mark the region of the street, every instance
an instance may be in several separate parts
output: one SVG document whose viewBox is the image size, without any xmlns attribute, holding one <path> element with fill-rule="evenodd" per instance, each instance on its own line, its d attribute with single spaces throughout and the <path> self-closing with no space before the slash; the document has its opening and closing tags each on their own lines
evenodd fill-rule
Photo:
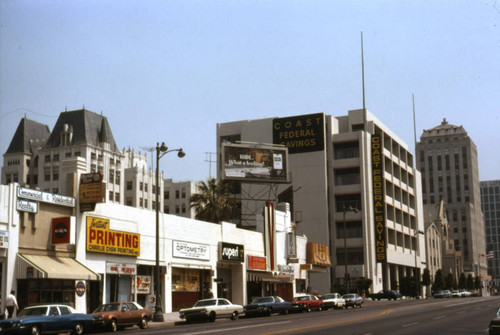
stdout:
<svg viewBox="0 0 500 335">
<path fill-rule="evenodd" d="M 488 323 L 494 316 L 500 305 L 500 297 L 478 297 L 474 298 L 440 299 L 383 301 L 365 301 L 363 308 L 292 314 L 286 315 L 274 315 L 270 317 L 242 318 L 236 321 L 224 320 L 218 320 L 213 323 L 196 323 L 188 325 L 180 322 L 173 326 L 163 326 L 155 325 L 145 330 L 140 330 L 136 327 L 127 329 L 122 333 L 159 334 L 185 334 L 189 335 L 206 334 L 230 334 L 237 333 L 241 335 L 259 334 L 263 335 L 286 334 L 360 334 L 364 335 L 389 334 L 487 334 Z"/>
</svg>

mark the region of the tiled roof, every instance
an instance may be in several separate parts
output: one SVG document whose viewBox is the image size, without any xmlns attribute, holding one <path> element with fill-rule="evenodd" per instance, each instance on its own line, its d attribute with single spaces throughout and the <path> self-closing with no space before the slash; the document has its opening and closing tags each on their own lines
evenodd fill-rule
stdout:
<svg viewBox="0 0 500 335">
<path fill-rule="evenodd" d="M 60 146 L 61 134 L 64 130 L 66 124 L 68 128 L 73 130 L 73 135 L 71 143 L 73 145 L 81 144 L 85 143 L 91 145 L 98 146 L 102 143 L 109 143 L 111 150 L 117 150 L 116 144 L 110 127 L 107 118 L 103 116 L 85 109 L 80 110 L 70 111 L 61 113 L 51 134 L 45 146 L 46 147 L 56 147 Z"/>
<path fill-rule="evenodd" d="M 463 127 L 464 126 L 458 126 L 450 124 L 447 122 L 446 118 L 444 118 L 441 124 L 437 126 L 427 130 L 424 130 L 422 137 L 439 136 L 451 135 L 458 134 L 462 134 L 467 135 L 467 133 Z"/>
<path fill-rule="evenodd" d="M 50 131 L 48 126 L 26 118 L 26 117 L 21 119 L 18 127 L 6 152 L 6 154 L 15 153 L 27 153 L 31 152 L 31 147 L 30 143 L 38 143 L 37 146 L 41 146 L 46 142 L 50 135 Z"/>
</svg>

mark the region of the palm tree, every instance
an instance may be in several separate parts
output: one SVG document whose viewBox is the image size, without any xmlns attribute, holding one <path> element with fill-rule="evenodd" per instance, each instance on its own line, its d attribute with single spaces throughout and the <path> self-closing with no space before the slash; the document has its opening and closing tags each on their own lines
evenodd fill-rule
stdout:
<svg viewBox="0 0 500 335">
<path fill-rule="evenodd" d="M 191 207 L 195 208 L 196 215 L 195 218 L 201 220 L 209 222 L 218 223 L 221 221 L 230 221 L 231 219 L 235 219 L 235 214 L 239 208 L 240 202 L 234 197 L 232 189 L 233 184 L 227 181 L 219 181 L 214 178 L 209 178 L 206 183 L 203 181 L 198 184 L 198 192 L 191 197 Z"/>
</svg>

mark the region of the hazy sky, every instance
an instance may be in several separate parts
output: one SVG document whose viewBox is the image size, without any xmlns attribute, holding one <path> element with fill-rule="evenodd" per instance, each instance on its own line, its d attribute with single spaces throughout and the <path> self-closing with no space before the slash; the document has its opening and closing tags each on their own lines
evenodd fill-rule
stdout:
<svg viewBox="0 0 500 335">
<path fill-rule="evenodd" d="M 0 0 L 0 164 L 22 116 L 46 124 L 52 130 L 60 112 L 84 108 L 107 116 L 119 149 L 132 147 L 137 151 L 163 141 L 171 148 L 183 147 L 188 155 L 181 160 L 171 153 L 161 160 L 161 170 L 176 181 L 206 179 L 210 174 L 205 152 L 216 152 L 216 124 L 240 120 L 317 113 L 339 116 L 362 106 L 360 32 L 364 34 L 366 107 L 414 150 L 412 104 L 412 93 L 415 97 L 418 137 L 427 129 L 438 126 L 445 117 L 451 124 L 463 125 L 479 150 L 480 180 L 500 179 L 500 122 L 499 117 L 500 79 L 500 1 L 494 0 L 437 0 L 391 1 L 355 0 L 330 1 L 308 0 L 224 1 L 76 0 Z"/>
</svg>

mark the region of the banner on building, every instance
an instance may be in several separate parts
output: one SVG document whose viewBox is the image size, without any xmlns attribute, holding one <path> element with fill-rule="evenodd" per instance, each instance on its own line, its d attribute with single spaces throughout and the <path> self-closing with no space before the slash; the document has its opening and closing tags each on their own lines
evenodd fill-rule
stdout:
<svg viewBox="0 0 500 335">
<path fill-rule="evenodd" d="M 326 245 L 318 243 L 308 242 L 307 245 L 307 263 L 316 266 L 326 267 L 330 267 L 331 265 L 329 251 L 329 247 Z"/>
<path fill-rule="evenodd" d="M 110 220 L 106 219 L 88 216 L 87 219 L 87 241 L 86 250 L 90 252 L 94 252 L 132 256 L 140 256 L 140 234 L 120 231 L 110 230 Z"/>
<path fill-rule="evenodd" d="M 256 256 L 250 256 L 250 254 L 247 258 L 247 270 L 259 270 L 266 271 L 267 269 L 267 259 L 266 257 Z"/>
<path fill-rule="evenodd" d="M 61 217 L 57 218 L 52 218 L 52 244 L 69 244 L 71 235 L 71 217 Z"/>
<path fill-rule="evenodd" d="M 386 226 L 385 221 L 385 196 L 384 173 L 383 141 L 379 134 L 373 134 L 371 139 L 372 159 L 372 171 L 373 193 L 373 198 L 375 241 L 375 246 L 376 262 L 387 262 L 387 256 Z"/>
</svg>

